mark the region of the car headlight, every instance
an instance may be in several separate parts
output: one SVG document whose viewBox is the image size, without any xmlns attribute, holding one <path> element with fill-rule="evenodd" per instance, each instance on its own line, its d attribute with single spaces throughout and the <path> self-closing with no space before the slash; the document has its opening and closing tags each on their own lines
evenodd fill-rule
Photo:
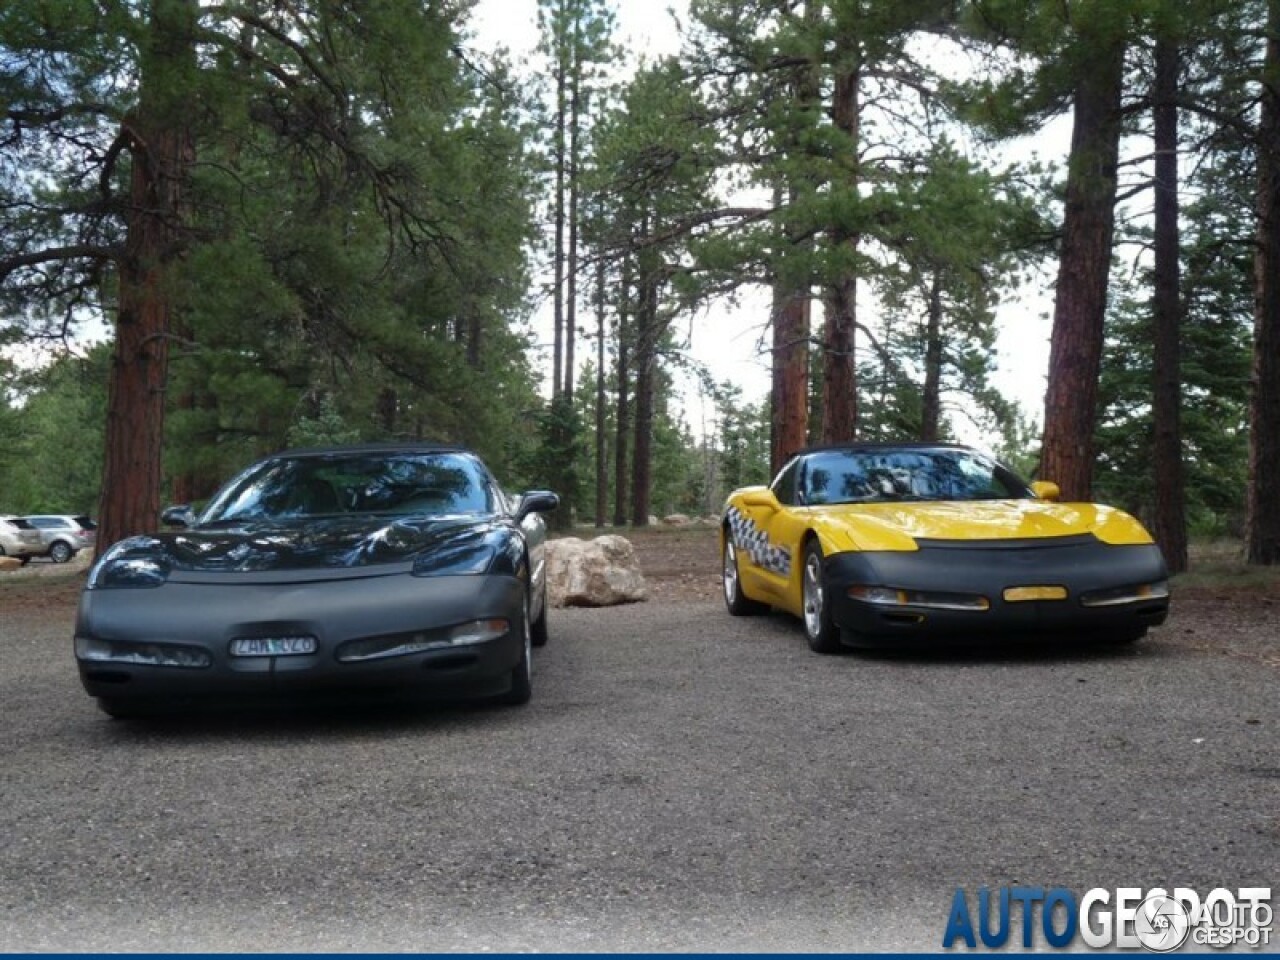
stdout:
<svg viewBox="0 0 1280 960">
<path fill-rule="evenodd" d="M 1132 585 L 1087 593 L 1081 597 L 1081 605 L 1088 607 L 1101 607 L 1128 604 L 1157 599 L 1169 598 L 1169 585 L 1167 579 L 1146 584 Z"/>
<path fill-rule="evenodd" d="M 490 544 L 473 542 L 463 545 L 424 553 L 415 560 L 412 572 L 414 576 L 432 576 L 481 574 L 488 571 L 497 553 L 496 548 Z"/>
<path fill-rule="evenodd" d="M 986 596 L 927 591 L 907 590 L 878 586 L 855 585 L 848 588 L 847 593 L 850 598 L 881 606 L 905 606 L 952 610 L 981 611 L 989 609 L 990 603 Z"/>
<path fill-rule="evenodd" d="M 450 627 L 406 633 L 362 638 L 342 644 L 336 655 L 339 662 L 356 662 L 409 655 L 430 650 L 470 646 L 500 638 L 510 631 L 512 623 L 503 617 L 470 621 Z"/>
<path fill-rule="evenodd" d="M 154 542 L 150 538 L 137 537 L 124 540 L 111 547 L 93 567 L 86 584 L 88 589 L 127 588 L 151 588 L 160 586 L 167 581 L 171 566 L 165 561 L 153 556 L 127 556 L 128 551 L 151 546 Z"/>
<path fill-rule="evenodd" d="M 137 665 L 198 669 L 210 667 L 213 661 L 210 653 L 202 648 L 179 644 L 106 640 L 93 637 L 75 636 L 75 652 L 78 659 L 85 662 L 104 663 L 118 663 Z"/>
</svg>

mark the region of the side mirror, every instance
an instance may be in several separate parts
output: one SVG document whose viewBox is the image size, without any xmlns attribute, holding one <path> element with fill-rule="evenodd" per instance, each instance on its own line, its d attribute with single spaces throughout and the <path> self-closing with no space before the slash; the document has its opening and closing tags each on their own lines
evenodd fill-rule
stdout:
<svg viewBox="0 0 1280 960">
<path fill-rule="evenodd" d="M 767 509 L 771 511 L 776 511 L 780 509 L 781 505 L 772 490 L 765 488 L 764 489 L 748 492 L 742 496 L 741 501 L 745 506 Z"/>
<path fill-rule="evenodd" d="M 560 498 L 556 493 L 545 490 L 535 490 L 524 493 L 521 497 L 517 509 L 515 518 L 517 523 L 523 522 L 530 514 L 547 512 L 557 509 L 560 504 Z"/>
<path fill-rule="evenodd" d="M 1036 481 L 1031 484 L 1032 490 L 1038 498 L 1048 501 L 1057 501 L 1060 496 L 1060 490 L 1057 484 L 1049 481 Z"/>
<path fill-rule="evenodd" d="M 196 524 L 197 518 L 193 509 L 187 504 L 168 507 L 161 513 L 161 520 L 165 525 L 183 528 L 189 528 Z"/>
</svg>

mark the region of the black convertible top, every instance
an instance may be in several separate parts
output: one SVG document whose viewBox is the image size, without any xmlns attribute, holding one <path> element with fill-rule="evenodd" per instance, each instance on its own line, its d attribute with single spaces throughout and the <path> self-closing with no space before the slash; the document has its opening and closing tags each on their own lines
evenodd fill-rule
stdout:
<svg viewBox="0 0 1280 960">
<path fill-rule="evenodd" d="M 275 458 L 297 458 L 347 453 L 462 453 L 474 455 L 473 451 L 461 446 L 430 441 L 393 441 L 358 444 L 345 444 L 322 447 L 312 447 L 288 449 L 259 458 L 259 460 L 267 460 Z"/>
</svg>

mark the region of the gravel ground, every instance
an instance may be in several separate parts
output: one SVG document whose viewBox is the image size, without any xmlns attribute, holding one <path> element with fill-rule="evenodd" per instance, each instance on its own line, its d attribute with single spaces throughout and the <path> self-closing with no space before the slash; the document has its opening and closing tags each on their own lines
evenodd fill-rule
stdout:
<svg viewBox="0 0 1280 960">
<path fill-rule="evenodd" d="M 0 950 L 938 950 L 955 887 L 1030 886 L 1280 886 L 1280 707 L 1273 598 L 1211 590 L 1177 598 L 1170 623 L 1130 651 L 977 652 L 963 656 L 813 656 L 796 622 L 782 616 L 731 620 L 716 595 L 714 534 L 704 531 L 638 539 L 658 600 L 618 609 L 553 611 L 552 643 L 536 657 L 534 703 L 521 708 L 206 717 L 150 723 L 112 723 L 80 691 L 68 645 L 78 576 L 0 587 L 0 756 Z"/>
</svg>

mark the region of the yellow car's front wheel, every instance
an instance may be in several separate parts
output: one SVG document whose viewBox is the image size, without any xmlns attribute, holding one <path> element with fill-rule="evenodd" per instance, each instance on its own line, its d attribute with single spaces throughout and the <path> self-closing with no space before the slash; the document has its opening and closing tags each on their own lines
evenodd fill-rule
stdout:
<svg viewBox="0 0 1280 960">
<path fill-rule="evenodd" d="M 826 596 L 823 575 L 823 552 L 815 539 L 807 543 L 804 554 L 804 564 L 802 584 L 802 610 L 805 633 L 810 648 L 816 652 L 827 654 L 839 652 L 842 648 L 839 629 L 832 621 Z"/>
<path fill-rule="evenodd" d="M 726 531 L 722 553 L 722 582 L 725 601 L 729 613 L 734 616 L 747 616 L 760 614 L 768 609 L 766 605 L 747 597 L 742 590 L 736 547 L 732 538 L 732 534 Z"/>
</svg>

